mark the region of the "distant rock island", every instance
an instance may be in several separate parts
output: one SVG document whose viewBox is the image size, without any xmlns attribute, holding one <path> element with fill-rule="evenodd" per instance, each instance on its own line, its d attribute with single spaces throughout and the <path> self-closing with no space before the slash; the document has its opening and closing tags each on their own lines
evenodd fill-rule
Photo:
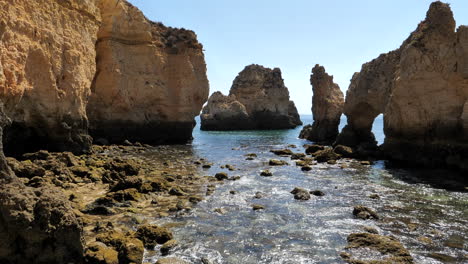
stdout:
<svg viewBox="0 0 468 264">
<path fill-rule="evenodd" d="M 313 89 L 312 110 L 314 122 L 312 125 L 308 125 L 303 128 L 299 137 L 323 144 L 330 144 L 334 142 L 339 132 L 338 129 L 340 122 L 340 118 L 342 114 L 344 102 L 344 97 L 342 92 L 337 84 L 333 82 L 333 77 L 327 74 L 324 67 L 317 64 L 312 70 L 312 74 L 310 80 Z"/>
<path fill-rule="evenodd" d="M 234 130 L 277 129 L 290 129 L 302 124 L 294 102 L 290 101 L 288 88 L 285 85 L 279 68 L 272 69 L 266 68 L 260 65 L 253 64 L 245 67 L 235 79 L 227 97 L 220 92 L 213 93 L 209 99 L 207 104 L 203 109 L 201 117 L 201 130 Z"/>
</svg>

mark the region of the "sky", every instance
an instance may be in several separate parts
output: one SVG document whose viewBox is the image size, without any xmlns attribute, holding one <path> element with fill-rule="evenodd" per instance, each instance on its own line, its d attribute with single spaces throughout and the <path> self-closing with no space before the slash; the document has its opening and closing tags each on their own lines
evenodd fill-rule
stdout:
<svg viewBox="0 0 468 264">
<path fill-rule="evenodd" d="M 317 64 L 324 66 L 326 70 L 334 79 L 344 93 L 348 88 L 352 75 L 361 69 L 362 64 L 399 47 L 402 43 L 424 18 L 431 0 L 337 0 L 322 1 L 313 0 L 128 0 L 139 8 L 151 20 L 161 22 L 168 26 L 194 30 L 204 47 L 208 78 L 210 82 L 210 94 L 218 90 L 227 95 L 234 79 L 247 65 L 255 63 L 271 68 L 279 67 L 290 93 L 291 100 L 295 102 L 300 114 L 311 114 L 312 88 L 310 84 L 311 69 Z M 445 1 L 450 4 L 458 25 L 468 25 L 468 0 Z"/>
</svg>

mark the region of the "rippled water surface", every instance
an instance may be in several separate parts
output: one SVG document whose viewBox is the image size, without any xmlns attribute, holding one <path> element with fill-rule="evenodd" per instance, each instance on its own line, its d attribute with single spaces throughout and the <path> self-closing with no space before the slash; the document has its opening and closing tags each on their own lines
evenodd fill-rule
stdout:
<svg viewBox="0 0 468 264">
<path fill-rule="evenodd" d="M 190 212 L 166 219 L 155 220 L 157 224 L 180 223 L 172 230 L 180 244 L 171 255 L 196 263 L 202 263 L 200 259 L 205 258 L 214 263 L 344 263 L 339 256 L 346 244 L 346 238 L 350 233 L 361 232 L 365 226 L 375 227 L 382 234 L 395 236 L 409 249 L 416 263 L 468 263 L 468 195 L 465 182 L 450 179 L 452 175 L 444 171 L 423 170 L 411 171 L 403 169 L 388 168 L 382 160 L 371 166 L 364 166 L 351 160 L 341 160 L 335 165 L 314 165 L 312 171 L 304 172 L 287 157 L 278 157 L 269 152 L 271 149 L 284 148 L 293 143 L 298 148 L 290 148 L 295 152 L 304 152 L 302 145 L 309 142 L 297 139 L 300 129 L 276 131 L 202 132 L 197 127 L 194 132 L 195 139 L 191 146 L 186 146 L 196 157 L 204 157 L 214 164 L 212 168 L 202 171 L 206 175 L 213 176 L 216 172 L 225 171 L 231 176 L 242 176 L 239 181 L 228 181 L 218 186 L 215 192 Z M 364 205 L 376 210 L 381 217 L 381 221 L 359 220 L 352 218 L 353 205 Z M 326 194 L 322 197 L 313 197 L 307 201 L 296 201 L 289 192 L 295 187 L 301 187 L 311 190 L 321 190 Z M 268 166 L 268 160 L 272 158 L 284 159 L 291 165 L 278 167 Z M 382 119 L 377 119 L 374 128 L 377 139 L 383 143 Z M 273 173 L 273 177 L 260 177 L 260 171 L 270 169 Z M 255 153 L 259 156 L 251 161 L 244 159 L 246 153 Z M 219 167 L 226 164 L 234 165 L 236 171 L 228 171 Z M 266 209 L 257 211 L 252 210 L 253 203 L 263 205 Z M 147 260 L 152 263 L 160 256 L 148 255 Z M 311 122 L 310 116 L 301 118 L 306 124 Z M 378 194 L 380 199 L 369 199 L 370 194 Z M 258 199 L 254 196 L 259 192 L 263 197 Z"/>
</svg>

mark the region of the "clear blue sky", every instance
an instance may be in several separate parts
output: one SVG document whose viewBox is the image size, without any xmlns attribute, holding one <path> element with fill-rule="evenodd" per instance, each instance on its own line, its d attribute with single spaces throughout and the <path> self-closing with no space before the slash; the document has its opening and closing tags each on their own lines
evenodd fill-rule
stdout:
<svg viewBox="0 0 468 264">
<path fill-rule="evenodd" d="M 312 92 L 309 82 L 311 68 L 317 63 L 323 65 L 345 93 L 353 73 L 359 71 L 362 64 L 375 58 L 380 54 L 398 48 L 424 17 L 432 0 L 337 0 L 331 1 L 299 0 L 130 0 L 130 2 L 140 8 L 149 19 L 162 22 L 167 26 L 187 28 L 196 31 L 199 40 L 204 46 L 210 84 L 210 93 L 220 90 L 227 95 L 234 78 L 245 66 L 254 63 L 270 67 L 281 67 L 286 85 L 301 114 L 310 114 Z M 446 2 L 450 3 L 458 25 L 468 25 L 468 0 L 453 0 Z"/>
</svg>

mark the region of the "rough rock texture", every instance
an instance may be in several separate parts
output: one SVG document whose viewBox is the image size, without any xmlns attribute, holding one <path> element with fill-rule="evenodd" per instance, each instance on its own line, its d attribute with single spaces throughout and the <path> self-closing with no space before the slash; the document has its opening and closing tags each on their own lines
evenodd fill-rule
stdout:
<svg viewBox="0 0 468 264">
<path fill-rule="evenodd" d="M 122 143 L 125 139 L 153 144 L 186 142 L 192 138 L 191 134 L 195 123 L 194 118 L 200 111 L 208 96 L 209 89 L 202 45 L 197 40 L 196 35 L 193 31 L 166 27 L 160 23 L 151 22 L 136 8 L 125 1 L 113 0 L 101 0 L 99 4 L 102 18 L 102 25 L 98 33 L 97 52 L 97 73 L 92 88 L 92 94 L 87 108 L 90 121 L 90 134 L 95 138 L 106 138 L 112 143 Z"/>
<path fill-rule="evenodd" d="M 370 148 L 375 147 L 376 143 L 371 130 L 374 118 L 379 114 L 384 113 L 384 130 L 386 137 L 383 148 L 387 156 L 392 159 L 405 162 L 436 166 L 445 166 L 468 169 L 468 132 L 467 128 L 468 72 L 467 66 L 468 56 L 468 27 L 462 26 L 455 32 L 455 22 L 449 5 L 441 2 L 433 2 L 427 14 L 426 18 L 402 45 L 399 49 L 383 55 L 369 63 L 363 65 L 362 71 L 354 75 L 347 94 L 344 112 L 348 118 L 348 124 L 337 139 L 337 143 L 353 147 Z"/>
<path fill-rule="evenodd" d="M 436 2 L 431 5 L 426 18 L 401 48 L 401 58 L 397 72 L 397 76 L 384 115 L 384 128 L 386 137 L 383 150 L 393 159 L 404 161 L 412 161 L 429 165 L 446 165 L 468 170 L 468 130 L 466 124 L 468 120 L 466 105 L 468 101 L 468 81 L 466 60 L 468 60 L 468 27 L 461 27 L 455 33 L 455 22 L 449 5 L 440 2 Z"/>
<path fill-rule="evenodd" d="M 5 105 L 7 115 L 12 119 L 12 123 L 5 130 L 5 151 L 9 154 L 17 154 L 44 148 L 57 151 L 70 150 L 76 153 L 85 152 L 90 148 L 91 140 L 87 133 L 86 103 L 95 71 L 95 44 L 100 18 L 99 11 L 94 0 L 71 0 L 67 1 L 51 0 L 25 1 L 5 0 L 0 2 L 0 83 L 0 96 Z"/>
<path fill-rule="evenodd" d="M 11 171 L 7 166 L 0 141 L 0 263 L 81 263 L 83 251 L 82 228 L 75 215 L 67 199 L 55 187 L 45 186 L 38 188 L 26 187 Z M 0 138 L 2 134 L 2 127 L 9 122 L 3 112 L 3 106 L 0 106 Z"/>
<path fill-rule="evenodd" d="M 258 65 L 253 64 L 246 67 L 235 79 L 231 88 L 229 96 L 225 96 L 218 92 L 214 93 L 210 98 L 202 113 L 201 120 L 201 130 L 237 130 L 260 129 L 284 129 L 293 128 L 301 124 L 297 110 L 293 102 L 289 100 L 289 92 L 281 76 L 281 72 L 279 68 L 271 69 Z"/>
<path fill-rule="evenodd" d="M 338 85 L 333 82 L 333 77 L 327 74 L 324 67 L 317 64 L 312 70 L 312 73 L 310 81 L 313 88 L 312 109 L 314 123 L 310 126 L 305 127 L 299 137 L 323 144 L 330 144 L 334 142 L 338 134 L 338 128 L 343 110 L 344 101 L 344 97 Z"/>
</svg>

